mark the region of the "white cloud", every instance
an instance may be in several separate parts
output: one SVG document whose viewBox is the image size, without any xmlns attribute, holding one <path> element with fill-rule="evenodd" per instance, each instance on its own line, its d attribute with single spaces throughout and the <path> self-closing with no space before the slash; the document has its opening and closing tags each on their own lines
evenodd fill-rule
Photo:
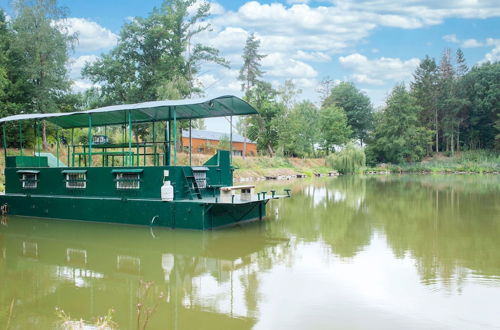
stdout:
<svg viewBox="0 0 500 330">
<path fill-rule="evenodd" d="M 448 42 L 454 43 L 458 43 L 460 42 L 457 37 L 456 34 L 451 34 L 443 36 L 443 40 L 447 41 Z"/>
<path fill-rule="evenodd" d="M 484 45 L 484 44 L 480 42 L 475 39 L 467 39 L 462 42 L 461 47 L 466 48 L 470 48 L 483 47 Z"/>
<path fill-rule="evenodd" d="M 312 78 L 318 75 L 317 71 L 310 65 L 299 60 L 296 60 L 289 57 L 282 53 L 271 53 L 266 56 L 262 61 L 262 65 L 263 65 L 266 76 L 276 77 L 293 78 Z"/>
<path fill-rule="evenodd" d="M 293 56 L 294 59 L 305 60 L 316 62 L 327 62 L 331 60 L 331 56 L 328 55 L 323 52 L 305 52 L 301 50 L 298 50 Z"/>
<path fill-rule="evenodd" d="M 65 25 L 69 33 L 76 33 L 78 37 L 78 43 L 76 47 L 76 51 L 89 52 L 107 49 L 115 45 L 118 40 L 118 36 L 109 30 L 103 27 L 97 23 L 83 18 L 68 18 L 57 23 L 60 24 Z"/>
<path fill-rule="evenodd" d="M 471 39 L 461 40 L 455 35 L 457 34 L 451 34 L 443 36 L 443 40 L 444 40 L 451 43 L 460 44 L 461 47 L 466 48 L 470 48 L 483 47 L 485 44 L 475 39 Z"/>
<path fill-rule="evenodd" d="M 97 85 L 93 84 L 90 82 L 83 80 L 74 80 L 72 85 L 71 87 L 73 91 L 74 92 L 78 93 L 83 92 L 93 87 L 100 87 Z"/>
<path fill-rule="evenodd" d="M 84 55 L 72 60 L 71 58 L 69 68 L 70 73 L 70 77 L 78 79 L 81 75 L 81 71 L 85 65 L 87 63 L 91 63 L 97 60 L 99 58 L 95 55 Z"/>
<path fill-rule="evenodd" d="M 480 61 L 480 63 L 491 62 L 500 61 L 500 39 L 487 38 L 486 41 L 486 45 L 489 46 L 494 46 L 494 47 L 491 51 L 486 54 L 484 58 Z"/>
<path fill-rule="evenodd" d="M 310 2 L 310 0 L 287 0 L 285 1 L 289 4 L 306 4 Z"/>
<path fill-rule="evenodd" d="M 419 64 L 421 60 L 414 58 L 404 61 L 398 58 L 389 58 L 383 57 L 372 60 L 363 55 L 358 53 L 353 54 L 339 57 L 340 64 L 345 68 L 353 72 L 350 78 L 354 81 L 360 83 L 372 85 L 382 85 L 388 82 L 410 81 L 412 73 Z"/>
</svg>

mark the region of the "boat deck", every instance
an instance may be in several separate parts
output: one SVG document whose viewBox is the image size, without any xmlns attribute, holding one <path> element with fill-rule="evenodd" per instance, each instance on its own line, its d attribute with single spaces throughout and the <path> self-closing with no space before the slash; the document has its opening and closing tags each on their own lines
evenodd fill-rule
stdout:
<svg viewBox="0 0 500 330">
<path fill-rule="evenodd" d="M 263 201 L 268 201 L 274 199 L 285 198 L 290 196 L 284 195 L 277 195 L 277 194 L 273 197 L 270 195 L 264 198 L 260 197 L 256 194 L 252 196 L 251 200 L 241 200 L 240 195 L 234 195 L 234 200 L 229 202 L 222 202 L 220 197 L 204 197 L 201 199 L 197 199 L 189 200 L 191 199 L 179 200 L 175 200 L 175 202 L 180 203 L 189 203 L 212 204 L 245 204 Z"/>
</svg>

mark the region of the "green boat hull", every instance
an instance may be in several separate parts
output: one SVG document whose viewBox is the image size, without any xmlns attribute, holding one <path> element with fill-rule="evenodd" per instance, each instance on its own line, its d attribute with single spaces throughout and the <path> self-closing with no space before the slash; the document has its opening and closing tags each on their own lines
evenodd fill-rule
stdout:
<svg viewBox="0 0 500 330">
<path fill-rule="evenodd" d="M 88 197 L 56 196 L 2 195 L 0 199 L 0 205 L 8 204 L 8 214 L 22 216 L 61 219 L 88 221 L 136 225 L 159 226 L 173 228 L 182 228 L 203 230 L 238 224 L 254 220 L 262 219 L 265 215 L 265 205 L 268 200 L 255 201 L 246 203 L 228 204 L 197 201 L 179 201 L 165 202 L 153 199 L 97 198 Z"/>
</svg>

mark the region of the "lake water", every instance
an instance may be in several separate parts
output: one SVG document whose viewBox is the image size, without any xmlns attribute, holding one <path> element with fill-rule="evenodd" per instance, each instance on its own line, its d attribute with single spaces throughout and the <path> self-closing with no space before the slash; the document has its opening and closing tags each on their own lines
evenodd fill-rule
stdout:
<svg viewBox="0 0 500 330">
<path fill-rule="evenodd" d="M 268 204 L 268 217 L 265 221 L 209 232 L 189 231 L 13 217 L 3 218 L 0 227 L 0 328 L 21 329 L 51 329 L 62 323 L 73 324 L 79 320 L 88 325 L 98 317 L 110 314 L 121 329 L 273 329 L 500 329 L 500 176 L 450 175 L 446 176 L 418 176 L 344 177 L 269 183 L 260 184 L 259 190 L 292 188 L 293 199 L 277 200 Z"/>
</svg>

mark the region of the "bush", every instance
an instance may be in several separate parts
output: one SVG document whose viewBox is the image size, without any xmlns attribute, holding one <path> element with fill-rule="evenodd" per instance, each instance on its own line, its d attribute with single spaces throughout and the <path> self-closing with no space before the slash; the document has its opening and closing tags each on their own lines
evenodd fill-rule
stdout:
<svg viewBox="0 0 500 330">
<path fill-rule="evenodd" d="M 334 153 L 330 155 L 326 158 L 326 162 L 327 166 L 331 167 L 339 172 L 344 174 L 351 173 L 356 173 L 360 172 L 365 165 L 366 161 L 365 153 L 363 149 L 358 147 L 351 143 L 349 143 L 345 148 L 338 152 Z"/>
</svg>

